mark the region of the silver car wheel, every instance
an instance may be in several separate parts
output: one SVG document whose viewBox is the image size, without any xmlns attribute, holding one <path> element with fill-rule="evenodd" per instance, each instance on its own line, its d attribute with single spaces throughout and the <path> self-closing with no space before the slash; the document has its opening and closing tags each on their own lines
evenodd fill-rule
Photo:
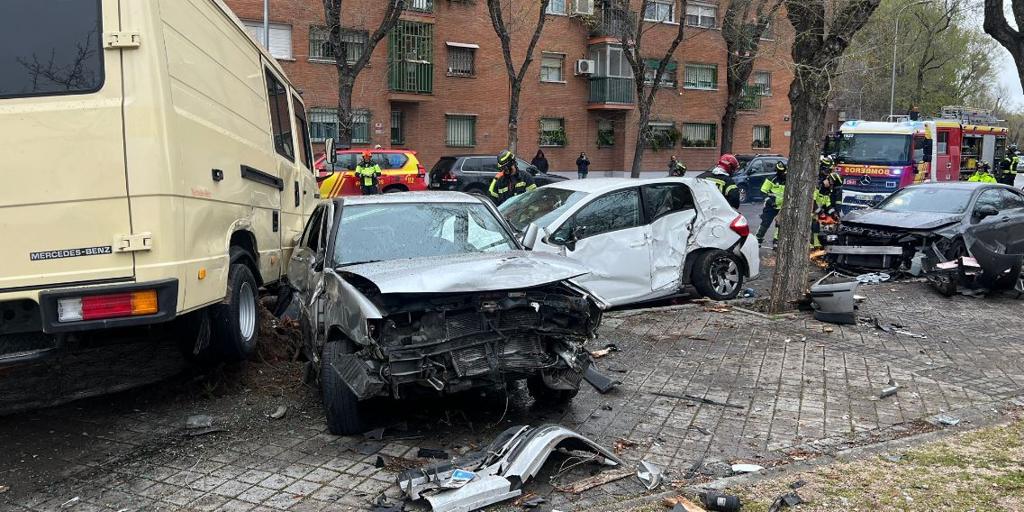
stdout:
<svg viewBox="0 0 1024 512">
<path fill-rule="evenodd" d="M 729 295 L 738 287 L 740 280 L 740 271 L 738 265 L 731 258 L 725 257 L 721 257 L 713 263 L 711 271 L 711 282 L 716 292 L 722 295 Z"/>
</svg>

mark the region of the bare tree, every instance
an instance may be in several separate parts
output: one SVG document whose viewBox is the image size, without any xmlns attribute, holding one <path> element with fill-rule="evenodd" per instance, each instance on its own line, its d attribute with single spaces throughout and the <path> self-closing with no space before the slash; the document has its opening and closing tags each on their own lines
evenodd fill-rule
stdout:
<svg viewBox="0 0 1024 512">
<path fill-rule="evenodd" d="M 1020 82 L 1024 86 L 1024 32 L 1020 31 L 1024 24 L 1024 0 L 1011 0 L 1011 10 L 1017 29 L 1012 28 L 1006 18 L 1003 0 L 984 0 L 984 30 L 1011 54 L 1016 65 Z"/>
<path fill-rule="evenodd" d="M 774 16 L 782 5 L 783 0 L 732 0 L 725 13 L 722 26 L 722 35 L 725 41 L 727 50 L 727 60 L 726 73 L 728 93 L 726 107 L 722 120 L 722 132 L 721 153 L 733 153 L 734 133 L 738 110 L 754 65 L 755 60 L 759 54 L 761 41 Z"/>
<path fill-rule="evenodd" d="M 926 76 L 930 73 L 941 69 L 954 59 L 958 58 L 958 54 L 941 45 L 941 36 L 948 31 L 955 28 L 955 22 L 960 12 L 962 0 L 944 0 L 938 12 L 928 9 L 918 9 L 914 14 L 921 28 L 919 35 L 922 40 L 916 45 L 922 48 L 916 68 L 914 92 L 911 97 L 911 107 L 920 105 L 926 80 Z"/>
<path fill-rule="evenodd" d="M 619 37 L 623 52 L 632 70 L 638 107 L 637 134 L 631 171 L 631 178 L 639 178 L 643 156 L 649 134 L 647 127 L 655 97 L 664 79 L 664 75 L 670 61 L 683 39 L 685 24 L 684 20 L 679 20 L 675 36 L 663 53 L 649 81 L 647 79 L 647 62 L 642 54 L 651 52 L 643 47 L 644 36 L 646 32 L 660 25 L 659 23 L 644 22 L 650 0 L 642 0 L 639 15 L 635 16 L 636 23 L 622 23 Z M 608 8 L 613 10 L 620 19 L 630 19 L 630 0 L 611 0 Z M 685 13 L 687 0 L 682 0 L 679 12 Z"/>
<path fill-rule="evenodd" d="M 786 0 L 787 15 L 795 31 L 795 37 L 791 52 L 795 69 L 789 95 L 792 111 L 792 129 L 788 180 L 780 218 L 781 234 L 779 247 L 776 252 L 777 263 L 771 289 L 770 308 L 774 313 L 784 310 L 805 294 L 809 267 L 808 248 L 810 244 L 813 194 L 817 181 L 818 162 L 823 143 L 826 110 L 838 61 L 854 36 L 864 25 L 882 0 Z"/>
<path fill-rule="evenodd" d="M 348 47 L 351 43 L 342 37 L 342 13 L 344 0 L 323 0 L 326 27 L 329 32 L 328 44 L 333 53 L 338 76 L 338 119 L 339 123 L 338 144 L 342 147 L 350 146 L 352 138 L 352 95 L 356 78 L 369 62 L 378 43 L 397 25 L 400 16 L 405 7 L 405 0 L 387 0 L 384 16 L 377 28 L 370 34 L 362 45 L 362 52 L 354 62 L 348 62 Z"/>
<path fill-rule="evenodd" d="M 546 21 L 546 12 L 550 0 L 540 0 L 538 19 L 521 65 L 517 68 L 513 61 L 512 50 L 512 36 L 508 23 L 502 11 L 502 0 L 487 0 L 487 5 L 492 25 L 500 41 L 504 61 L 510 89 L 508 119 L 507 143 L 509 151 L 516 153 L 518 141 L 519 104 L 523 81 L 533 60 L 533 55 Z"/>
</svg>

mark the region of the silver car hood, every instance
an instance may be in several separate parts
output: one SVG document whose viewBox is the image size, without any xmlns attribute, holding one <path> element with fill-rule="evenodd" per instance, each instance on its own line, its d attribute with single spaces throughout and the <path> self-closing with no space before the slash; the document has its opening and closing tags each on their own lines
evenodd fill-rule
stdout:
<svg viewBox="0 0 1024 512">
<path fill-rule="evenodd" d="M 386 261 L 341 267 L 336 270 L 343 276 L 347 273 L 357 275 L 370 281 L 384 294 L 477 292 L 528 288 L 570 279 L 587 274 L 589 269 L 561 255 L 526 251 L 510 251 L 512 252 L 475 253 L 447 256 Z"/>
</svg>

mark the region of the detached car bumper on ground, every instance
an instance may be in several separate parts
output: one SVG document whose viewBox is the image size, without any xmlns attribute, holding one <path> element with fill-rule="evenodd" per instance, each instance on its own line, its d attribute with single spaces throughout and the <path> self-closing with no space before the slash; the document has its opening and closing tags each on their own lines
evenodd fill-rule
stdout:
<svg viewBox="0 0 1024 512">
<path fill-rule="evenodd" d="M 336 200 L 318 207 L 290 264 L 289 279 L 297 293 L 306 352 L 318 371 L 330 429 L 333 433 L 350 434 L 365 430 L 369 411 L 365 401 L 377 397 L 405 398 L 419 394 L 447 394 L 479 387 L 497 388 L 525 379 L 532 396 L 542 401 L 566 401 L 575 396 L 592 360 L 583 345 L 597 334 L 603 302 L 571 281 L 587 273 L 587 268 L 559 255 L 526 252 L 489 202 L 461 193 L 410 193 Z"/>
</svg>

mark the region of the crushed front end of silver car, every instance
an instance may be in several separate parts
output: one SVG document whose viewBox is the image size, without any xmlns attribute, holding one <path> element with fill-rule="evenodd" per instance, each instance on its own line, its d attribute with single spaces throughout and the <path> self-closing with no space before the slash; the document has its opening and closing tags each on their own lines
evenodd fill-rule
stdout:
<svg viewBox="0 0 1024 512">
<path fill-rule="evenodd" d="M 508 258 L 478 257 L 447 259 L 425 274 L 420 271 L 430 267 L 402 268 L 382 264 L 348 267 L 338 273 L 326 290 L 324 319 L 328 342 L 341 339 L 352 344 L 348 351 L 330 365 L 360 401 L 375 396 L 406 397 L 420 391 L 450 393 L 482 386 L 499 386 L 519 379 L 532 379 L 531 390 L 542 385 L 552 393 L 563 392 L 574 394 L 592 360 L 583 345 L 595 336 L 602 314 L 597 300 L 567 280 L 573 273 L 547 276 L 542 270 L 517 278 L 522 287 L 493 289 L 512 284 L 495 265 L 515 266 L 535 264 L 540 255 L 522 254 Z M 564 279 L 545 282 L 556 275 Z"/>
</svg>

